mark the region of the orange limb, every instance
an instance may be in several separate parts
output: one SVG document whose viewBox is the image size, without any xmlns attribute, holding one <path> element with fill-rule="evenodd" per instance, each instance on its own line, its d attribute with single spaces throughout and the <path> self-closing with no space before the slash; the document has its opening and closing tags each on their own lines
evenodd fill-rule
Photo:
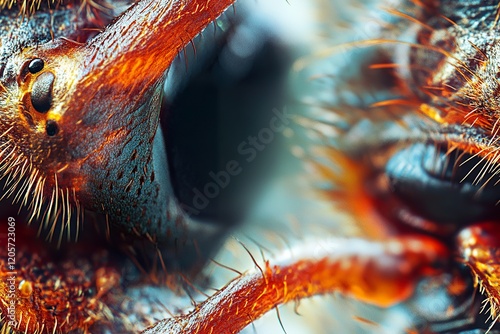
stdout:
<svg viewBox="0 0 500 334">
<path fill-rule="evenodd" d="M 165 333 L 238 333 L 249 324 L 269 311 L 281 304 L 315 295 L 340 292 L 362 301 L 384 307 L 390 306 L 405 300 L 412 295 L 415 285 L 422 276 L 439 272 L 439 264 L 449 259 L 447 248 L 435 239 L 422 236 L 403 236 L 388 239 L 384 242 L 377 242 L 360 239 L 335 238 L 303 245 L 298 250 L 292 250 L 290 256 L 274 263 L 266 262 L 264 266 L 239 276 L 207 300 L 199 305 L 189 314 L 165 320 L 146 330 L 144 334 Z"/>
<path fill-rule="evenodd" d="M 487 223 L 477 224 L 464 229 L 460 233 L 457 238 L 458 247 L 459 253 L 463 261 L 471 270 L 475 278 L 475 283 L 479 285 L 481 292 L 486 294 L 490 309 L 491 318 L 494 320 L 491 326 L 495 324 L 499 317 L 500 305 L 500 263 L 498 259 L 500 258 L 500 231 L 498 227 L 498 223 Z"/>
</svg>

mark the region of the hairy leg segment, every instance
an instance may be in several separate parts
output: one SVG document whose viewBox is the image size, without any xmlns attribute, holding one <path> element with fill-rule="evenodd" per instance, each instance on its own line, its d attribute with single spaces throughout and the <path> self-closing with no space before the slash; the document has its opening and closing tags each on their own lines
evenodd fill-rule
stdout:
<svg viewBox="0 0 500 334">
<path fill-rule="evenodd" d="M 230 231 L 227 225 L 204 222 L 180 203 L 170 182 L 172 170 L 166 165 L 169 135 L 160 124 L 164 86 L 171 63 L 198 34 L 232 5 L 234 1 L 140 1 L 133 4 L 125 2 L 87 1 L 72 3 L 2 2 L 0 35 L 0 168 L 6 196 L 29 212 L 25 222 L 15 218 L 18 212 L 10 208 L 1 224 L 16 235 L 1 234 L 3 248 L 0 261 L 0 303 L 2 332 L 53 333 L 83 332 L 208 333 L 238 333 L 262 316 L 283 304 L 318 295 L 337 293 L 380 308 L 402 305 L 418 314 L 406 328 L 406 332 L 447 333 L 494 332 L 499 310 L 497 217 L 498 149 L 497 98 L 498 90 L 498 3 L 491 1 L 430 1 L 363 2 L 363 9 L 354 9 L 358 23 L 371 16 L 372 35 L 364 39 L 354 37 L 296 61 L 291 80 L 301 88 L 321 82 L 329 91 L 327 100 L 321 101 L 317 92 L 311 105 L 322 113 L 314 114 L 301 102 L 293 120 L 314 137 L 306 141 L 305 168 L 297 174 L 310 175 L 329 185 L 321 188 L 311 181 L 312 198 L 330 205 L 345 216 L 333 215 L 319 238 L 299 241 L 260 260 L 249 250 L 255 268 L 239 272 L 222 287 L 212 294 L 203 270 Z M 415 302 L 423 284 L 437 285 L 446 295 L 447 312 L 437 316 L 424 313 Z M 350 5 L 319 0 L 316 5 L 344 9 Z M 329 76 L 321 64 L 333 62 L 337 72 Z M 490 320 L 478 307 L 485 301 Z M 306 231 L 316 221 L 299 222 Z M 9 262 L 13 251 L 16 260 L 12 268 Z M 337 61 L 347 54 L 349 62 Z"/>
</svg>

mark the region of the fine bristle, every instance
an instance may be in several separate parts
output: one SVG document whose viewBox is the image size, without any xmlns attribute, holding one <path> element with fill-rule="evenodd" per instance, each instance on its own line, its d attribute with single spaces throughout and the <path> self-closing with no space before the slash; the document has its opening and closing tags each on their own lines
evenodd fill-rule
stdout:
<svg viewBox="0 0 500 334">
<path fill-rule="evenodd" d="M 77 239 L 80 226 L 80 220 L 82 213 L 79 207 L 79 203 L 71 189 L 63 189 L 58 187 L 57 180 L 57 175 L 54 176 L 56 182 L 50 198 L 45 198 L 44 193 L 44 188 L 46 184 L 46 177 L 37 169 L 33 166 L 25 156 L 16 152 L 15 146 L 10 140 L 0 145 L 0 154 L 2 161 L 0 164 L 0 180 L 4 180 L 3 194 L 0 199 L 11 198 L 13 203 L 19 203 L 21 207 L 25 207 L 31 212 L 28 221 L 31 222 L 40 218 L 43 206 L 45 206 L 45 211 L 41 217 L 43 222 L 39 227 L 48 231 L 47 237 L 48 241 L 53 239 L 55 230 L 60 232 L 57 239 L 59 246 L 61 243 L 65 232 L 69 241 L 72 234 L 72 214 L 75 209 L 77 214 L 76 235 Z"/>
<path fill-rule="evenodd" d="M 60 0 L 0 0 L 0 11 L 8 10 L 9 11 L 17 11 L 19 15 L 27 17 L 31 16 L 37 12 L 48 9 L 54 9 L 74 2 L 79 9 L 79 11 L 87 14 L 87 16 L 93 16 L 89 13 L 97 13 L 101 12 L 110 14 L 114 9 L 112 5 L 104 1 L 94 0 L 66 0 L 68 1 Z"/>
<path fill-rule="evenodd" d="M 10 10 L 18 10 L 20 15 L 30 15 L 34 13 L 38 10 L 43 6 L 48 5 L 49 7 L 53 7 L 58 5 L 63 2 L 60 0 L 4 0 L 0 0 L 0 9 L 3 10 L 7 9 Z"/>
</svg>

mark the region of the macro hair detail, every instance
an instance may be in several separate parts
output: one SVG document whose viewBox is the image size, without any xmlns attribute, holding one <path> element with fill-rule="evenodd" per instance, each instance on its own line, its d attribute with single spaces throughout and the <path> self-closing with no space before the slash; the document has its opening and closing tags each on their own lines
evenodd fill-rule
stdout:
<svg viewBox="0 0 500 334">
<path fill-rule="evenodd" d="M 314 0 L 301 12 L 304 23 L 311 15 L 314 28 L 305 42 L 283 37 L 274 24 L 253 17 L 256 3 L 242 9 L 232 0 L 84 0 L 78 1 L 0 0 L 0 183 L 4 190 L 0 198 L 0 333 L 213 333 L 268 332 L 268 314 L 275 310 L 274 325 L 287 333 L 483 333 L 500 333 L 499 197 L 500 2 L 491 0 L 362 0 L 349 3 L 339 0 Z M 198 213 L 190 208 L 200 198 L 205 203 Z M 288 22 L 285 31 L 301 24 Z M 284 123 L 279 131 L 273 129 L 279 120 Z"/>
</svg>

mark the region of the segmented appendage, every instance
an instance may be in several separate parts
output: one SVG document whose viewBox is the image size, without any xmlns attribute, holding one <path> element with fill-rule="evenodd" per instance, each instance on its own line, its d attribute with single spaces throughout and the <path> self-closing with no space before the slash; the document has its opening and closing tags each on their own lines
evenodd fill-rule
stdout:
<svg viewBox="0 0 500 334">
<path fill-rule="evenodd" d="M 279 260 L 266 262 L 262 267 L 241 275 L 211 297 L 196 307 L 190 314 L 162 321 L 144 332 L 149 334 L 158 333 L 237 333 L 252 322 L 281 304 L 315 295 L 338 292 L 351 296 L 359 300 L 384 307 L 396 304 L 408 298 L 413 292 L 417 282 L 425 275 L 430 275 L 439 272 L 440 264 L 448 258 L 448 252 L 445 246 L 433 239 L 421 236 L 402 236 L 379 242 L 374 242 L 355 238 L 349 239 L 335 238 L 307 243 L 302 243 L 299 248 L 290 250 Z"/>
<path fill-rule="evenodd" d="M 500 316 L 500 233 L 496 222 L 477 224 L 469 227 L 461 231 L 457 238 L 457 242 L 459 253 L 464 262 L 471 270 L 475 278 L 475 282 L 479 287 L 481 292 L 487 295 L 483 308 L 489 307 L 490 315 L 492 322 L 492 326 L 497 322 Z"/>
</svg>

